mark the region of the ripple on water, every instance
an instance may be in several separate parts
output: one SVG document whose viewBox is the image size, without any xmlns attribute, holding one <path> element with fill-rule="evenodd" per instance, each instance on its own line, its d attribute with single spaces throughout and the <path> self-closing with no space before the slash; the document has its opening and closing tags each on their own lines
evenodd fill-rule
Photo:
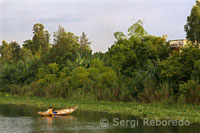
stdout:
<svg viewBox="0 0 200 133">
<path fill-rule="evenodd" d="M 31 128 L 34 122 L 32 118 L 30 117 L 0 117 L 0 127 L 1 133 L 25 133 L 32 132 L 32 128 Z"/>
</svg>

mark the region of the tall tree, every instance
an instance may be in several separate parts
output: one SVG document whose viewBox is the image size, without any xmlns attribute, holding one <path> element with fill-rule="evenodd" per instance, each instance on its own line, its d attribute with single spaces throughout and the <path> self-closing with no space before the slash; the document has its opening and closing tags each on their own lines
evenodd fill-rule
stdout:
<svg viewBox="0 0 200 133">
<path fill-rule="evenodd" d="M 191 42 L 197 46 L 199 45 L 200 41 L 200 2 L 198 1 L 196 1 L 196 5 L 192 8 L 190 16 L 187 17 L 187 23 L 184 28 L 185 28 L 186 34 L 186 38 L 191 41 Z"/>
<path fill-rule="evenodd" d="M 33 46 L 33 41 L 31 40 L 25 40 L 23 43 L 23 47 L 30 50 L 34 53 L 35 51 L 34 44 Z"/>
<path fill-rule="evenodd" d="M 9 61 L 17 61 L 21 59 L 21 50 L 20 45 L 16 42 L 12 42 L 8 44 L 5 40 L 4 42 L 3 40 L 2 45 L 0 49 L 1 56 L 4 60 Z"/>
<path fill-rule="evenodd" d="M 0 53 L 2 58 L 4 58 L 5 54 L 6 47 L 7 49 L 9 45 L 4 39 L 2 42 L 2 45 L 0 47 Z"/>
<path fill-rule="evenodd" d="M 51 63 L 55 62 L 60 65 L 62 66 L 67 63 L 67 64 L 71 64 L 66 62 L 70 61 L 75 60 L 76 60 L 78 54 L 78 50 L 80 46 L 79 47 L 78 40 L 78 36 L 70 32 L 66 32 L 66 31 L 63 27 L 59 26 L 58 30 L 54 33 L 54 42 L 49 54 L 48 62 Z"/>
<path fill-rule="evenodd" d="M 91 51 L 91 50 L 90 46 L 91 42 L 89 42 L 89 40 L 84 32 L 83 32 L 81 37 L 80 38 L 80 53 L 81 57 L 84 57 L 82 56 L 87 57 L 87 55 L 90 55 Z"/>
<path fill-rule="evenodd" d="M 11 42 L 9 46 L 10 46 L 12 58 L 13 61 L 18 61 L 21 57 L 21 50 L 20 45 L 16 42 Z"/>
<path fill-rule="evenodd" d="M 75 44 L 77 44 L 78 40 L 78 37 L 71 32 L 67 32 L 63 27 L 59 25 L 58 29 L 54 34 L 54 44 L 52 45 L 56 46 L 55 45 L 59 46 L 57 45 L 61 45 L 65 46 L 70 47 Z"/>
<path fill-rule="evenodd" d="M 143 24 L 142 20 L 138 20 L 138 21 L 131 26 L 130 26 L 128 30 L 129 34 L 129 36 L 133 36 L 132 35 L 139 37 L 145 37 L 143 36 L 147 35 L 147 33 L 144 28 L 143 25 Z"/>
<path fill-rule="evenodd" d="M 50 35 L 47 30 L 45 30 L 43 24 L 40 24 L 38 23 L 33 26 L 33 31 L 34 35 L 32 41 L 33 49 L 34 51 L 32 52 L 36 53 L 41 52 L 39 51 L 44 52 L 49 48 L 49 46 Z M 31 45 L 31 44 L 29 41 L 30 45 Z"/>
</svg>

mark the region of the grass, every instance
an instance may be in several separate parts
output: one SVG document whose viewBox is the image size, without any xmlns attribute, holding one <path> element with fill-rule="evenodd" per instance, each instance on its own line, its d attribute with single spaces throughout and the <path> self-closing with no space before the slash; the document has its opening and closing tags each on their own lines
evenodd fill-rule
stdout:
<svg viewBox="0 0 200 133">
<path fill-rule="evenodd" d="M 200 121 L 200 107 L 195 105 L 180 105 L 158 104 L 145 104 L 129 102 L 112 102 L 94 101 L 90 101 L 84 100 L 86 101 L 78 100 L 73 100 L 61 99 L 51 98 L 31 97 L 15 96 L 7 94 L 1 94 L 0 97 L 0 103 L 3 104 L 22 104 L 29 105 L 41 108 L 47 108 L 50 106 L 52 106 L 56 108 L 65 108 L 73 106 L 79 106 L 79 110 L 90 111 L 104 112 L 111 113 L 116 113 L 128 115 L 132 115 L 140 118 L 159 119 L 170 119 L 179 120 L 183 118 L 185 119 L 183 120 L 190 120 L 190 122 L 195 123 L 199 123 Z"/>
</svg>

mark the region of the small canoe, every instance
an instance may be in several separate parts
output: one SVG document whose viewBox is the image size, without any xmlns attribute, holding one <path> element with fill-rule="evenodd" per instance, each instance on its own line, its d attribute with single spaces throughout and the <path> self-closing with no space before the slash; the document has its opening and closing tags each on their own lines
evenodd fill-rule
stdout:
<svg viewBox="0 0 200 133">
<path fill-rule="evenodd" d="M 67 115 L 73 113 L 76 109 L 77 111 L 78 106 L 74 106 L 76 107 L 73 107 L 65 109 L 57 110 L 55 110 L 53 111 L 58 113 L 54 114 L 53 114 L 50 112 L 44 111 L 46 112 L 39 112 L 37 113 L 43 116 L 47 116 L 58 115 Z"/>
</svg>

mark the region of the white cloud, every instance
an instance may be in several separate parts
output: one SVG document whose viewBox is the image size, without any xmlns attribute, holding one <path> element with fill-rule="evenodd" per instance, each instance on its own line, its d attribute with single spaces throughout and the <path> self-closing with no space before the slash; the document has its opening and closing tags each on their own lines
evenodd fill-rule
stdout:
<svg viewBox="0 0 200 133">
<path fill-rule="evenodd" d="M 185 38 L 185 33 L 183 27 L 186 22 L 186 18 L 195 2 L 194 0 L 166 0 L 162 1 L 158 0 L 102 0 L 97 1 L 91 0 L 0 0 L 0 41 L 4 40 L 15 40 L 21 42 L 32 37 L 32 26 L 36 23 L 43 23 L 47 29 L 52 33 L 56 30 L 59 24 L 65 27 L 65 29 L 79 35 L 84 31 L 88 34 L 89 38 L 92 42 L 92 47 L 94 51 L 106 51 L 107 49 L 114 41 L 113 33 L 116 31 L 120 31 L 127 32 L 128 27 L 134 22 L 139 19 L 145 20 L 145 26 L 150 34 L 159 35 L 168 34 L 169 38 L 173 39 L 180 38 Z"/>
</svg>

